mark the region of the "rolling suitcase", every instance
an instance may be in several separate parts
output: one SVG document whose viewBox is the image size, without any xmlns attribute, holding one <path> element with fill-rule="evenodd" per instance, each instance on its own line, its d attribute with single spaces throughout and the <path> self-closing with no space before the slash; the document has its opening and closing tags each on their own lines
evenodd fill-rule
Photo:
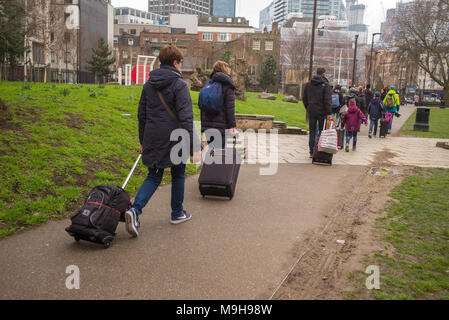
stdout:
<svg viewBox="0 0 449 320">
<path fill-rule="evenodd" d="M 116 229 L 118 225 L 119 221 L 123 221 L 123 215 L 131 206 L 131 198 L 124 190 L 142 155 L 139 156 L 122 187 L 111 185 L 104 185 L 93 188 L 86 199 L 84 204 L 71 218 L 71 225 L 64 230 L 78 242 L 82 240 L 103 244 L 104 248 L 109 248 L 114 239 Z"/>
<path fill-rule="evenodd" d="M 199 178 L 199 190 L 204 199 L 205 196 L 209 196 L 228 197 L 231 201 L 234 196 L 241 162 L 242 162 L 240 154 L 235 147 L 236 139 L 234 136 L 234 147 L 231 149 L 216 149 L 212 150 L 213 156 L 209 159 L 214 161 L 206 161 L 203 165 Z"/>
<path fill-rule="evenodd" d="M 385 114 L 383 114 L 381 119 L 380 120 L 380 138 L 386 138 L 388 133 L 388 125 L 390 121 L 390 120 L 385 117 Z"/>
<path fill-rule="evenodd" d="M 338 147 L 341 151 L 344 147 L 345 133 L 345 129 L 340 127 L 341 121 L 341 116 L 339 113 L 337 116 L 337 120 L 336 129 L 338 137 Z"/>
<path fill-rule="evenodd" d="M 323 165 L 327 165 L 332 166 L 333 154 L 329 153 L 323 152 L 318 151 L 318 145 L 320 137 L 320 133 L 316 136 L 315 140 L 315 144 L 314 151 L 312 159 L 312 164 Z M 326 121 L 325 124 L 326 126 Z"/>
</svg>

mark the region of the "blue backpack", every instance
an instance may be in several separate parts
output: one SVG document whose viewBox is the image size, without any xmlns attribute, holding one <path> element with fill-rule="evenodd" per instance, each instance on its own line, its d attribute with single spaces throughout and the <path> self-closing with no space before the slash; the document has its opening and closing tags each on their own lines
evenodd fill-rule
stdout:
<svg viewBox="0 0 449 320">
<path fill-rule="evenodd" d="M 217 113 L 221 112 L 223 105 L 223 100 L 222 85 L 220 82 L 216 82 L 211 80 L 204 86 L 199 95 L 199 99 L 198 103 L 200 110 L 205 111 L 203 112 Z"/>
<path fill-rule="evenodd" d="M 332 108 L 338 108 L 340 107 L 340 103 L 339 94 L 332 94 Z"/>
</svg>

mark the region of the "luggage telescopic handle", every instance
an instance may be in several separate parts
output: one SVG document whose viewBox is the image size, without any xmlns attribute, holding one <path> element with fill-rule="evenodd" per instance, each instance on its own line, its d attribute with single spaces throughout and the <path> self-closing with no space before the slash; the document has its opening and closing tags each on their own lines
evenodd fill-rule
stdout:
<svg viewBox="0 0 449 320">
<path fill-rule="evenodd" d="M 134 164 L 133 168 L 132 168 L 130 173 L 129 174 L 122 187 L 122 189 L 125 189 L 126 186 L 129 181 L 129 180 L 131 177 L 140 160 L 142 156 L 142 154 L 139 154 L 139 155 L 135 163 Z"/>
</svg>

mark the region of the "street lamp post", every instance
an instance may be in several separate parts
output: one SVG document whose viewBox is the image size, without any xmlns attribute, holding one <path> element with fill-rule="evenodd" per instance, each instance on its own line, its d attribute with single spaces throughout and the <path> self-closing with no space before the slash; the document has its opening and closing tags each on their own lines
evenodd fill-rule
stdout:
<svg viewBox="0 0 449 320">
<path fill-rule="evenodd" d="M 355 77 L 356 67 L 357 55 L 357 51 L 358 41 L 359 35 L 355 35 L 355 41 L 354 56 L 353 67 L 352 82 L 352 86 L 355 86 Z"/>
<path fill-rule="evenodd" d="M 314 50 L 315 34 L 316 20 L 317 4 L 317 0 L 314 0 L 313 20 L 312 29 L 311 49 L 310 56 L 309 75 L 309 80 L 313 79 L 312 78 L 313 72 L 313 64 Z"/>
<path fill-rule="evenodd" d="M 374 70 L 372 70 L 372 62 L 373 57 L 374 41 L 374 37 L 377 35 L 381 35 L 381 33 L 373 33 L 372 37 L 372 41 L 370 57 L 370 62 L 368 78 L 368 84 L 372 85 L 372 71 L 374 72 Z"/>
</svg>

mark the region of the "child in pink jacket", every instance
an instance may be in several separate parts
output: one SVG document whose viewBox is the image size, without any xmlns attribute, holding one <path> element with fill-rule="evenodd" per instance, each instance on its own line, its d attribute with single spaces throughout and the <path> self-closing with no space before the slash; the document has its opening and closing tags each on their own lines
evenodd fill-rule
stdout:
<svg viewBox="0 0 449 320">
<path fill-rule="evenodd" d="M 368 125 L 367 120 L 365 116 L 362 111 L 358 108 L 354 99 L 349 100 L 349 108 L 344 117 L 342 121 L 342 129 L 346 124 L 346 129 L 347 133 L 346 138 L 346 149 L 345 147 L 346 152 L 349 152 L 349 145 L 351 138 L 354 138 L 353 143 L 353 151 L 356 151 L 357 139 L 358 132 L 360 131 L 361 123 L 364 122 L 366 127 Z"/>
</svg>

